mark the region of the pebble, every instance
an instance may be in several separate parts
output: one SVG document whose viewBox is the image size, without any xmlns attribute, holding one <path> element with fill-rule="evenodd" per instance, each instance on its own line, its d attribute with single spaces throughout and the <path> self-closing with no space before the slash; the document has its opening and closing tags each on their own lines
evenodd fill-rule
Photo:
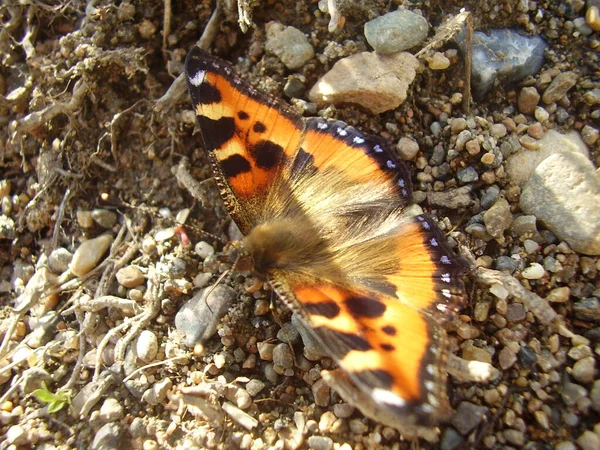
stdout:
<svg viewBox="0 0 600 450">
<path fill-rule="evenodd" d="M 590 383 L 594 381 L 595 369 L 595 360 L 593 356 L 589 356 L 581 359 L 573 365 L 572 374 L 573 378 L 577 381 L 583 383 Z"/>
<path fill-rule="evenodd" d="M 522 321 L 526 319 L 526 311 L 523 305 L 519 303 L 513 303 L 508 305 L 507 310 L 505 315 L 506 319 L 510 322 L 518 322 Z"/>
<path fill-rule="evenodd" d="M 305 35 L 299 30 L 290 26 L 285 26 L 279 23 L 270 23 L 268 26 L 265 47 L 266 51 L 276 55 L 289 70 L 296 70 L 301 68 L 314 57 L 314 49 Z"/>
<path fill-rule="evenodd" d="M 113 227 L 117 223 L 118 217 L 116 213 L 112 211 L 104 209 L 96 209 L 91 212 L 91 216 L 94 221 L 98 224 L 104 228 L 109 229 Z"/>
<path fill-rule="evenodd" d="M 6 443 L 12 446 L 23 446 L 29 443 L 28 433 L 26 431 L 22 426 L 18 425 L 13 425 L 8 428 L 5 435 Z"/>
<path fill-rule="evenodd" d="M 498 362 L 502 370 L 507 370 L 515 364 L 517 360 L 517 354 L 512 350 L 508 347 L 503 347 L 498 356 Z"/>
<path fill-rule="evenodd" d="M 186 346 L 192 347 L 197 343 L 204 342 L 215 334 L 217 330 L 217 326 L 221 319 L 229 310 L 230 306 L 237 297 L 235 290 L 228 286 L 224 285 L 218 285 L 213 290 L 212 287 L 203 289 L 197 293 L 183 305 L 175 317 L 175 328 L 184 333 L 184 337 L 183 341 Z M 212 288 L 210 296 L 205 300 L 205 296 Z"/>
<path fill-rule="evenodd" d="M 94 436 L 91 446 L 91 450 L 118 450 L 121 446 L 121 439 L 124 430 L 121 424 L 117 422 L 112 422 L 106 424 L 99 429 Z"/>
<path fill-rule="evenodd" d="M 507 130 L 505 125 L 500 123 L 496 124 L 497 123 L 490 125 L 489 131 L 490 135 L 495 138 L 501 138 L 506 136 L 507 134 Z"/>
<path fill-rule="evenodd" d="M 260 359 L 266 361 L 272 361 L 273 359 L 275 344 L 268 342 L 258 342 L 257 344 L 257 348 Z"/>
<path fill-rule="evenodd" d="M 511 225 L 511 231 L 519 237 L 524 236 L 529 236 L 534 235 L 537 231 L 537 220 L 535 216 L 531 215 L 520 215 L 514 219 Z"/>
<path fill-rule="evenodd" d="M 266 384 L 262 381 L 257 379 L 251 379 L 246 385 L 246 390 L 251 397 L 252 397 L 256 396 L 259 392 L 263 390 Z"/>
<path fill-rule="evenodd" d="M 110 398 L 105 399 L 99 411 L 99 419 L 105 422 L 114 422 L 120 420 L 125 415 L 123 406 L 119 402 L 118 400 L 112 397 L 108 397 Z"/>
<path fill-rule="evenodd" d="M 592 403 L 591 405 L 593 409 L 597 412 L 600 412 L 600 379 L 596 379 L 598 380 L 595 380 L 592 388 L 590 392 L 590 399 Z"/>
<path fill-rule="evenodd" d="M 557 102 L 563 98 L 566 94 L 577 82 L 578 78 L 575 72 L 568 71 L 561 73 L 554 78 L 548 87 L 547 87 L 542 96 L 542 100 L 545 104 L 549 104 Z"/>
<path fill-rule="evenodd" d="M 510 211 L 510 206 L 505 198 L 501 198 L 483 214 L 483 220 L 487 231 L 494 239 L 503 239 L 504 231 L 508 229 L 512 222 L 512 214 Z"/>
<path fill-rule="evenodd" d="M 538 251 L 539 245 L 537 242 L 530 239 L 526 239 L 523 243 L 523 246 L 528 254 L 532 254 Z"/>
<path fill-rule="evenodd" d="M 415 158 L 419 151 L 419 144 L 414 140 L 406 137 L 402 137 L 399 141 L 396 147 L 396 151 L 397 151 L 401 159 L 405 161 L 410 161 Z"/>
<path fill-rule="evenodd" d="M 265 365 L 264 370 L 265 377 L 271 384 L 276 385 L 278 382 L 278 376 L 277 372 L 274 371 L 274 368 L 272 363 L 270 363 Z"/>
<path fill-rule="evenodd" d="M 481 146 L 478 140 L 476 139 L 472 139 L 467 142 L 466 141 L 465 147 L 467 151 L 470 155 L 475 155 L 479 154 L 481 150 Z"/>
<path fill-rule="evenodd" d="M 452 424 L 461 435 L 465 436 L 468 434 L 479 425 L 488 411 L 488 407 L 479 406 L 469 402 L 463 401 L 458 406 L 456 413 L 451 422 Z"/>
<path fill-rule="evenodd" d="M 577 443 L 582 450 L 596 450 L 600 448 L 600 436 L 589 430 L 585 430 L 577 439 Z"/>
<path fill-rule="evenodd" d="M 431 70 L 443 70 L 447 69 L 450 65 L 450 60 L 442 53 L 438 52 L 434 52 L 434 53 L 428 60 L 428 65 Z"/>
<path fill-rule="evenodd" d="M 223 402 L 222 408 L 234 422 L 250 431 L 258 426 L 258 420 L 251 416 L 247 413 L 238 408 L 229 402 Z"/>
<path fill-rule="evenodd" d="M 473 139 L 472 138 L 472 133 L 468 130 L 464 130 L 460 132 L 459 131 L 456 141 L 455 145 L 457 150 L 460 151 L 464 150 L 467 143 L 468 142 Z M 450 126 L 452 127 L 452 123 L 457 119 L 453 119 Z M 466 120 L 465 122 L 465 127 L 466 125 Z"/>
<path fill-rule="evenodd" d="M 518 447 L 522 447 L 525 442 L 525 437 L 523 432 L 518 430 L 512 429 L 503 429 L 503 435 L 508 442 Z"/>
<path fill-rule="evenodd" d="M 303 354 L 310 361 L 315 361 L 319 360 L 323 357 L 329 354 L 323 349 L 321 345 L 314 337 L 312 332 L 308 330 L 301 318 L 296 314 L 292 314 L 291 323 L 297 329 L 301 336 L 304 347 Z"/>
<path fill-rule="evenodd" d="M 563 386 L 560 392 L 562 400 L 567 406 L 571 406 L 575 405 L 579 401 L 587 396 L 587 391 L 584 387 L 568 381 L 563 384 Z"/>
<path fill-rule="evenodd" d="M 452 134 L 459 134 L 459 138 L 461 136 L 461 132 L 467 129 L 467 123 L 466 119 L 462 118 L 453 118 L 450 123 L 450 127 Z M 471 133 L 467 132 L 464 136 L 467 138 L 471 138 Z M 458 147 L 458 137 L 457 139 L 457 149 Z"/>
<path fill-rule="evenodd" d="M 570 297 L 570 288 L 566 286 L 562 286 L 564 287 L 559 287 L 554 289 L 550 291 L 546 297 L 546 301 L 553 303 L 564 303 L 568 301 Z"/>
<path fill-rule="evenodd" d="M 330 402 L 330 388 L 327 384 L 324 379 L 319 379 L 313 384 L 311 388 L 316 405 L 323 407 L 328 406 Z"/>
<path fill-rule="evenodd" d="M 438 192 L 432 191 L 427 192 L 426 196 L 428 204 L 431 206 L 438 206 L 450 209 L 457 209 L 464 208 L 471 205 L 473 202 L 471 195 L 472 190 L 470 186 L 464 186 L 459 188 L 450 189 Z"/>
<path fill-rule="evenodd" d="M 396 108 L 403 103 L 407 96 L 407 91 L 415 77 L 419 62 L 413 55 L 403 52 L 387 56 L 383 56 L 367 52 L 363 52 L 342 59 L 336 62 L 332 69 L 319 80 L 309 92 L 309 100 L 321 106 L 331 104 L 356 103 L 367 109 L 375 115 Z"/>
<path fill-rule="evenodd" d="M 594 297 L 585 298 L 573 304 L 573 312 L 575 316 L 579 319 L 587 321 L 600 321 L 600 300 Z"/>
<path fill-rule="evenodd" d="M 86 229 L 88 229 L 94 226 L 94 221 L 92 217 L 92 213 L 93 212 L 89 211 L 78 210 L 76 213 L 77 221 L 80 227 Z"/>
<path fill-rule="evenodd" d="M 537 106 L 539 107 L 536 107 L 534 115 L 536 119 L 538 122 L 542 123 L 546 122 L 549 118 L 550 114 L 549 113 L 545 108 L 541 107 Z"/>
<path fill-rule="evenodd" d="M 457 172 L 457 177 L 460 182 L 464 184 L 476 182 L 479 178 L 479 176 L 477 172 L 473 167 L 469 166 L 463 169 L 462 169 Z"/>
<path fill-rule="evenodd" d="M 600 210 L 597 206 L 600 195 L 600 179 L 594 166 L 588 158 L 578 153 L 570 152 L 563 152 L 549 156 L 534 171 L 535 175 L 524 185 L 520 200 L 520 207 L 525 213 L 534 215 L 541 221 L 556 235 L 567 242 L 573 250 L 589 255 L 600 255 Z"/>
<path fill-rule="evenodd" d="M 533 115 L 540 100 L 540 95 L 535 87 L 525 87 L 520 90 L 518 101 L 518 108 L 521 113 L 529 115 Z"/>
<path fill-rule="evenodd" d="M 401 9 L 386 14 L 369 21 L 364 24 L 364 33 L 368 43 L 373 47 L 378 54 L 391 54 L 407 50 L 419 44 L 428 36 L 429 25 L 426 19 L 422 16 L 406 9 Z"/>
<path fill-rule="evenodd" d="M 591 126 L 587 125 L 586 125 L 582 128 L 581 132 L 581 136 L 583 140 L 586 144 L 591 146 L 595 144 L 598 140 L 600 138 L 600 134 L 599 130 Z"/>
<path fill-rule="evenodd" d="M 360 419 L 354 419 L 350 421 L 349 426 L 351 432 L 355 434 L 361 435 L 365 434 L 368 430 L 368 426 Z"/>
<path fill-rule="evenodd" d="M 135 266 L 126 266 L 118 270 L 116 274 L 116 278 L 119 284 L 127 288 L 132 288 L 136 287 L 140 285 L 145 281 L 144 276 L 140 269 Z"/>
<path fill-rule="evenodd" d="M 543 278 L 546 273 L 542 265 L 538 263 L 533 263 L 524 269 L 520 274 L 526 279 L 533 280 L 537 280 Z"/>
<path fill-rule="evenodd" d="M 440 446 L 440 450 L 454 450 L 460 448 L 460 447 L 464 441 L 464 439 L 456 430 L 451 427 L 446 427 L 443 432 L 441 439 Z"/>
<path fill-rule="evenodd" d="M 499 199 L 500 189 L 497 185 L 493 185 L 486 188 L 482 189 L 481 194 L 480 205 L 481 203 L 482 208 L 487 209 L 494 204 Z"/>
<path fill-rule="evenodd" d="M 158 353 L 158 339 L 155 333 L 149 330 L 143 330 L 140 334 L 137 341 L 136 346 L 136 354 L 139 359 L 147 363 L 153 361 L 156 357 Z"/>
<path fill-rule="evenodd" d="M 593 30 L 597 32 L 600 31 L 600 7 L 596 5 L 590 5 L 587 10 L 585 17 L 587 25 Z"/>
<path fill-rule="evenodd" d="M 354 413 L 355 409 L 353 406 L 347 403 L 340 403 L 333 405 L 333 411 L 337 418 L 346 419 L 348 418 Z"/>
<path fill-rule="evenodd" d="M 536 122 L 529 127 L 527 131 L 529 135 L 533 138 L 538 140 L 542 138 L 544 134 L 544 130 L 542 125 L 538 122 Z"/>
<path fill-rule="evenodd" d="M 333 447 L 333 441 L 331 438 L 324 436 L 309 436 L 307 440 L 310 450 L 331 450 Z"/>
<path fill-rule="evenodd" d="M 293 344 L 299 341 L 300 335 L 298 331 L 291 322 L 285 322 L 282 327 L 277 333 L 277 339 L 285 343 L 289 344 Z"/>
<path fill-rule="evenodd" d="M 105 234 L 93 239 L 83 242 L 74 253 L 73 258 L 70 264 L 70 269 L 73 274 L 77 276 L 82 276 L 86 274 L 91 270 L 95 268 L 111 245 L 113 241 L 113 236 Z"/>
<path fill-rule="evenodd" d="M 547 46 L 544 40 L 539 36 L 531 37 L 526 37 L 510 29 L 493 29 L 488 32 L 477 31 L 473 33 L 472 46 L 472 68 L 473 78 L 476 88 L 476 96 L 481 97 L 493 86 L 495 81 L 513 83 L 536 74 L 542 66 L 544 61 L 544 52 Z M 455 38 L 459 44 L 461 52 L 465 53 L 465 35 L 464 31 Z"/>
<path fill-rule="evenodd" d="M 276 371 L 278 366 L 287 369 L 294 367 L 294 357 L 293 353 L 288 344 L 284 343 L 280 343 L 273 348 L 272 360 L 275 366 Z"/>
<path fill-rule="evenodd" d="M 198 241 L 194 247 L 194 249 L 195 253 L 203 260 L 209 257 L 214 255 L 215 251 L 213 247 L 208 243 L 204 241 Z"/>
<path fill-rule="evenodd" d="M 61 274 L 65 272 L 68 268 L 73 258 L 73 254 L 66 249 L 62 247 L 58 247 L 51 252 L 48 258 L 48 266 L 51 271 L 57 274 Z"/>
<path fill-rule="evenodd" d="M 586 19 L 583 17 L 577 17 L 572 22 L 576 32 L 583 36 L 588 36 L 592 34 L 593 33 L 593 29 L 586 23 Z"/>
</svg>

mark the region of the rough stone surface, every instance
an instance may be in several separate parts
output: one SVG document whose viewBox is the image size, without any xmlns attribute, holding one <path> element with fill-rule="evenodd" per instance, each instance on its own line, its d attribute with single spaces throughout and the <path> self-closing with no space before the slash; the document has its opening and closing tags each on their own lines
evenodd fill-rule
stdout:
<svg viewBox="0 0 600 450">
<path fill-rule="evenodd" d="M 547 104 L 556 102 L 562 99 L 566 94 L 577 82 L 577 75 L 573 72 L 563 72 L 555 77 L 542 95 L 542 101 Z"/>
<path fill-rule="evenodd" d="M 404 52 L 388 56 L 367 52 L 363 52 L 340 60 L 314 85 L 309 94 L 309 100 L 321 106 L 331 103 L 335 104 L 356 103 L 377 114 L 396 108 L 406 99 L 407 91 L 415 76 L 419 61 L 411 54 Z"/>
<path fill-rule="evenodd" d="M 520 112 L 524 114 L 533 115 L 535 111 L 540 99 L 540 95 L 535 87 L 525 87 L 520 90 L 518 101 L 518 108 Z"/>
<path fill-rule="evenodd" d="M 364 31 L 367 41 L 375 50 L 378 54 L 390 54 L 407 50 L 415 46 L 421 42 L 427 37 L 429 26 L 427 20 L 422 16 L 411 11 L 403 9 L 391 12 L 367 22 L 364 26 Z"/>
<path fill-rule="evenodd" d="M 584 156 L 577 153 L 570 152 L 552 155 L 545 160 L 536 168 L 532 177 L 524 186 L 520 200 L 521 209 L 528 214 L 533 214 L 549 228 L 552 232 L 565 241 L 576 251 L 590 255 L 600 255 L 600 179 L 592 163 Z"/>
<path fill-rule="evenodd" d="M 277 55 L 286 67 L 291 70 L 295 70 L 300 68 L 314 57 L 314 51 L 306 36 L 299 30 L 290 26 L 286 27 L 278 23 L 273 23 L 268 27 L 265 47 L 267 51 Z"/>
</svg>

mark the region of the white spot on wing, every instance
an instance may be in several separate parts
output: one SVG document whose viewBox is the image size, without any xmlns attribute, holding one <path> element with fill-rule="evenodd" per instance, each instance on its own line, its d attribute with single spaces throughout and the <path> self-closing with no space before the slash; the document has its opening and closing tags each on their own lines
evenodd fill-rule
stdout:
<svg viewBox="0 0 600 450">
<path fill-rule="evenodd" d="M 194 76 L 189 79 L 190 83 L 194 86 L 198 87 L 203 83 L 205 76 L 206 72 L 203 70 L 199 70 Z"/>
<path fill-rule="evenodd" d="M 447 283 L 450 283 L 451 281 L 451 277 L 449 273 L 445 273 L 441 275 L 441 280 Z"/>
<path fill-rule="evenodd" d="M 375 152 L 379 153 L 383 152 L 383 151 L 382 147 L 378 144 L 373 147 L 373 148 Z"/>
<path fill-rule="evenodd" d="M 406 401 L 402 398 L 390 391 L 380 388 L 376 388 L 371 392 L 371 396 L 375 402 L 380 403 L 391 405 L 398 407 L 403 407 L 406 405 Z"/>
<path fill-rule="evenodd" d="M 322 122 L 318 122 L 317 124 L 317 128 L 321 130 L 327 129 L 328 126 L 327 123 Z"/>
<path fill-rule="evenodd" d="M 366 141 L 362 138 L 358 136 L 355 136 L 353 139 L 353 143 L 357 144 L 361 144 L 365 142 Z"/>
<path fill-rule="evenodd" d="M 387 167 L 391 169 L 395 169 L 397 166 L 390 160 L 389 159 L 386 163 Z"/>
<path fill-rule="evenodd" d="M 449 257 L 445 255 L 441 257 L 440 260 L 442 264 L 447 264 L 447 265 L 451 264 L 451 261 Z"/>
<path fill-rule="evenodd" d="M 430 241 L 430 242 L 432 246 L 437 247 L 439 245 L 437 240 L 434 238 L 433 237 Z"/>
<path fill-rule="evenodd" d="M 450 299 L 451 298 L 451 294 L 449 290 L 448 289 L 444 289 L 441 291 L 443 296 Z"/>
</svg>

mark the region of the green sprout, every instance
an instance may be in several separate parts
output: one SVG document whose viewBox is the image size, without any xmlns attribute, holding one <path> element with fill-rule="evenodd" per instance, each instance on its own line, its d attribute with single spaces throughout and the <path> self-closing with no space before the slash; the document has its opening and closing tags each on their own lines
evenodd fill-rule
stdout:
<svg viewBox="0 0 600 450">
<path fill-rule="evenodd" d="M 65 405 L 71 405 L 71 399 L 69 395 L 64 391 L 59 389 L 56 393 L 51 392 L 48 388 L 45 382 L 42 382 L 42 388 L 36 389 L 32 394 L 40 401 L 48 404 L 48 412 L 53 413 L 57 412 L 64 408 Z"/>
</svg>

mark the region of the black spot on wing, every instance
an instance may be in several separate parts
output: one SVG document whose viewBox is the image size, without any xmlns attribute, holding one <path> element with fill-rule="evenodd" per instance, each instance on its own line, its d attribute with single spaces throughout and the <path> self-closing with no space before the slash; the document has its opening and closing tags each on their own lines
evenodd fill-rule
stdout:
<svg viewBox="0 0 600 450">
<path fill-rule="evenodd" d="M 358 296 L 351 297 L 344 300 L 345 305 L 347 306 L 351 315 L 357 318 L 374 318 L 381 317 L 384 313 L 387 307 L 381 302 L 373 298 Z"/>
<path fill-rule="evenodd" d="M 264 133 L 266 130 L 267 129 L 265 125 L 261 122 L 258 121 L 254 123 L 253 127 L 253 131 L 257 133 Z"/>
<path fill-rule="evenodd" d="M 328 336 L 328 340 L 336 341 L 342 344 L 340 350 L 345 350 L 346 352 L 353 351 L 367 351 L 372 350 L 372 347 L 368 341 L 364 338 L 358 335 L 350 333 L 347 333 L 327 328 L 323 335 Z M 317 335 L 319 329 L 317 327 Z"/>
<path fill-rule="evenodd" d="M 396 328 L 395 327 L 390 325 L 387 325 L 381 328 L 382 332 L 390 336 L 395 336 L 397 332 Z"/>
<path fill-rule="evenodd" d="M 263 169 L 268 170 L 279 165 L 284 159 L 285 155 L 283 147 L 271 141 L 265 140 L 261 140 L 250 148 L 251 154 L 257 166 Z"/>
<path fill-rule="evenodd" d="M 251 172 L 251 167 L 249 162 L 243 156 L 238 154 L 235 154 L 230 156 L 224 160 L 220 161 L 220 165 L 224 175 L 228 178 L 231 178 L 243 173 Z"/>
<path fill-rule="evenodd" d="M 198 115 L 197 118 L 201 132 L 205 145 L 207 151 L 213 151 L 222 147 L 226 143 L 233 138 L 236 129 L 235 120 L 231 117 L 222 117 L 216 121 L 205 116 Z"/>
<path fill-rule="evenodd" d="M 247 113 L 244 111 L 238 111 L 237 115 L 240 120 L 247 120 L 249 117 L 248 113 Z"/>
<path fill-rule="evenodd" d="M 380 345 L 380 348 L 385 351 L 394 351 L 396 347 L 393 345 L 388 343 L 384 343 Z"/>
<path fill-rule="evenodd" d="M 394 377 L 390 373 L 385 370 L 379 369 L 373 369 L 352 373 L 359 378 L 365 379 L 370 381 L 374 387 L 385 389 L 390 389 L 394 382 Z"/>
<path fill-rule="evenodd" d="M 317 303 L 305 304 L 304 308 L 309 315 L 316 315 L 323 316 L 329 319 L 332 319 L 338 316 L 340 312 L 340 307 L 333 301 L 322 301 L 324 302 Z"/>
<path fill-rule="evenodd" d="M 198 88 L 197 96 L 195 94 L 195 100 L 200 104 L 206 105 L 210 104 L 219 103 L 222 99 L 221 92 L 214 86 L 207 82 L 202 82 Z"/>
</svg>

